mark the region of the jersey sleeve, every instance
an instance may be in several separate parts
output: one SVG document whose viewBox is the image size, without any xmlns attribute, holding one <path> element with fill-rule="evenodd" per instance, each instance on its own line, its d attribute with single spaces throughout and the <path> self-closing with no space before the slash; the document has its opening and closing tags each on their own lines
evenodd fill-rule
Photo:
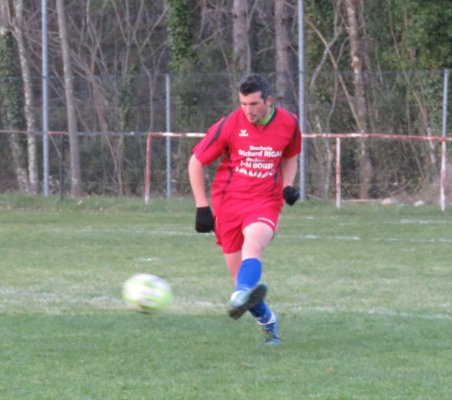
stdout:
<svg viewBox="0 0 452 400">
<path fill-rule="evenodd" d="M 298 123 L 298 118 L 294 117 L 295 120 L 294 129 L 293 135 L 291 140 L 284 150 L 283 155 L 284 158 L 291 158 L 301 153 L 302 140 L 302 136 L 300 127 Z"/>
<path fill-rule="evenodd" d="M 207 132 L 205 137 L 193 148 L 193 153 L 200 162 L 205 165 L 211 164 L 214 161 L 219 158 L 226 148 L 227 146 L 223 130 L 223 126 L 227 119 L 227 116 L 210 127 Z"/>
</svg>

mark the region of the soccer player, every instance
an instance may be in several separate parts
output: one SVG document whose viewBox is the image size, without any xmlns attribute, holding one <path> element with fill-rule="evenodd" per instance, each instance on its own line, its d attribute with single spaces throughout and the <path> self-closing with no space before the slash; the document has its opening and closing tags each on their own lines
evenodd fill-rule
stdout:
<svg viewBox="0 0 452 400">
<path fill-rule="evenodd" d="M 194 148 L 188 167 L 189 177 L 196 207 L 195 228 L 197 232 L 215 232 L 216 243 L 221 246 L 227 266 L 235 285 L 229 304 L 229 314 L 234 320 L 239 318 L 248 310 L 262 329 L 266 344 L 280 344 L 277 318 L 264 300 L 268 287 L 261 283 L 263 253 L 277 230 L 279 216 L 284 202 L 292 206 L 299 198 L 299 192 L 293 185 L 298 166 L 297 157 L 301 150 L 301 133 L 297 117 L 274 104 L 268 81 L 260 75 L 252 74 L 240 82 L 239 93 L 240 107 L 211 126 L 206 135 Z M 205 166 L 222 157 L 213 180 L 211 190 L 211 208 L 208 201 L 205 180 Z"/>
</svg>

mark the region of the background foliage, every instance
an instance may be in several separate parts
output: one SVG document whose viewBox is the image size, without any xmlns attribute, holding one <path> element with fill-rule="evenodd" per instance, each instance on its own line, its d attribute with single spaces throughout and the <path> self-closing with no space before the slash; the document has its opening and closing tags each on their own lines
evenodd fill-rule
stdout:
<svg viewBox="0 0 452 400">
<path fill-rule="evenodd" d="M 221 0 L 178 0 L 136 1 L 97 0 L 83 4 L 76 1 L 64 2 L 69 35 L 78 132 L 105 133 L 96 139 L 85 140 L 80 147 L 83 193 L 140 194 L 142 181 L 144 140 L 126 140 L 124 133 L 167 130 L 165 75 L 170 74 L 170 130 L 178 132 L 203 132 L 221 116 L 237 106 L 236 88 L 242 72 L 236 61 L 233 33 L 238 24 L 236 5 L 244 3 Z M 367 0 L 305 0 L 305 60 L 306 132 L 358 132 L 354 74 L 350 57 L 350 32 L 345 11 L 352 6 L 357 15 L 359 42 L 365 93 L 365 123 L 368 132 L 420 135 L 439 135 L 442 127 L 443 70 L 451 65 L 450 49 L 452 5 L 444 0 L 426 2 L 418 0 Z M 297 0 L 285 0 L 284 4 L 290 47 L 288 51 L 287 92 L 280 92 L 276 67 L 281 60 L 280 49 L 276 48 L 275 3 L 270 1 L 247 1 L 244 27 L 249 46 L 249 63 L 251 70 L 267 75 L 283 104 L 294 111 L 298 111 L 298 45 Z M 0 8 L 0 20 L 7 36 L 3 36 L 2 44 L 13 38 L 12 48 L 0 47 L 0 59 L 14 59 L 10 70 L 0 70 L 0 90 L 6 93 L 12 82 L 18 87 L 29 88 L 34 101 L 33 114 L 41 126 L 41 75 L 40 11 L 38 3 L 30 0 L 13 0 Z M 395 143 L 371 142 L 368 152 L 373 171 L 367 190 L 369 197 L 383 197 L 402 192 L 411 193 L 426 189 L 438 180 L 438 148 L 427 143 Z M 67 122 L 61 49 L 54 1 L 48 1 L 49 53 L 50 131 L 67 131 Z M 333 143 L 320 141 L 307 141 L 307 189 L 309 196 L 326 198 L 332 195 L 330 181 L 334 178 Z M 23 154 L 12 159 L 12 136 L 0 135 L 0 155 L 4 166 L 0 172 L 0 190 L 21 190 L 19 168 L 27 164 L 26 142 L 22 139 Z M 362 183 L 359 145 L 353 141 L 343 151 L 344 193 L 353 198 L 361 196 L 358 188 Z M 174 141 L 171 151 L 172 180 L 181 184 L 174 189 L 179 193 L 186 193 L 185 162 L 193 144 L 188 141 Z M 61 147 L 59 140 L 53 138 L 51 149 L 52 181 L 69 189 L 67 179 L 69 146 Z M 164 141 L 154 141 L 153 172 L 163 179 L 165 145 Z M 26 80 L 14 49 L 19 44 L 20 32 L 23 36 L 27 58 L 30 62 L 31 78 Z M 11 104 L 23 104 L 21 89 L 3 97 L 0 104 L 3 110 Z M 0 125 L 8 131 L 23 130 L 23 124 L 2 116 Z M 163 180 L 159 178 L 151 187 L 161 193 Z M 40 147 L 38 142 L 36 159 L 41 160 Z M 123 133 L 112 137 L 105 132 Z M 24 6 L 20 15 L 18 3 Z"/>
</svg>

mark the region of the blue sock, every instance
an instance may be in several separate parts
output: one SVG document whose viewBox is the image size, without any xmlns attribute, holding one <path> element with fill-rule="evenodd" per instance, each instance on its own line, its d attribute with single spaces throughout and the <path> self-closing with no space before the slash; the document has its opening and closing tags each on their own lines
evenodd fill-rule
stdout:
<svg viewBox="0 0 452 400">
<path fill-rule="evenodd" d="M 251 309 L 249 310 L 258 324 L 263 325 L 267 324 L 270 320 L 272 317 L 272 312 L 268 305 L 263 301 L 261 301 L 261 302 Z"/>
<path fill-rule="evenodd" d="M 242 290 L 254 288 L 260 280 L 262 273 L 262 265 L 260 260 L 256 258 L 249 258 L 242 261 L 237 277 L 236 290 Z"/>
</svg>

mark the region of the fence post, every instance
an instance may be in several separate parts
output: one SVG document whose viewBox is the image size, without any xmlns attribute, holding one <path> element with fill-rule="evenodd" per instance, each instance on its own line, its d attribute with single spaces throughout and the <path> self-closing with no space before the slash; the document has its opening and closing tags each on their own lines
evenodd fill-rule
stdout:
<svg viewBox="0 0 452 400">
<path fill-rule="evenodd" d="M 168 200 L 171 196 L 171 140 L 170 135 L 167 135 L 166 140 L 166 197 Z M 165 77 L 166 89 L 166 130 L 168 133 L 171 132 L 171 104 L 170 100 L 171 92 L 171 86 L 170 75 L 168 72 Z"/>
<path fill-rule="evenodd" d="M 150 195 L 150 191 L 151 169 L 151 158 L 152 140 L 152 136 L 150 133 L 147 135 L 146 146 L 146 154 L 145 161 L 146 159 L 145 168 L 145 186 L 144 201 L 146 205 L 149 203 Z"/>
<path fill-rule="evenodd" d="M 337 137 L 336 140 L 336 206 L 338 209 L 341 208 L 341 142 L 339 137 Z"/>
<path fill-rule="evenodd" d="M 449 70 L 445 68 L 444 73 L 443 96 L 442 128 L 442 132 L 441 153 L 441 167 L 440 190 L 440 202 L 441 210 L 445 212 L 447 201 L 445 191 L 447 172 L 447 163 L 446 142 L 445 137 L 446 139 L 447 114 L 448 94 L 448 84 Z"/>
<path fill-rule="evenodd" d="M 47 0 L 41 0 L 42 26 L 42 33 L 41 37 L 42 45 L 42 120 L 43 142 L 43 193 L 46 198 L 49 194 L 49 139 L 48 104 L 48 51 L 47 28 Z"/>
<path fill-rule="evenodd" d="M 64 153 L 65 149 L 64 142 L 65 138 L 63 133 L 60 136 L 60 157 L 59 176 L 60 196 L 60 200 L 61 202 L 64 198 L 64 171 L 65 173 L 64 166 Z"/>
<path fill-rule="evenodd" d="M 298 61 L 299 77 L 299 116 L 300 126 L 302 133 L 302 149 L 299 158 L 299 176 L 300 198 L 302 202 L 306 200 L 306 171 L 307 167 L 306 154 L 307 156 L 306 141 L 303 135 L 304 135 L 306 126 L 305 117 L 305 97 L 304 88 L 305 84 L 304 57 L 304 0 L 298 0 L 298 47 L 299 57 Z"/>
</svg>

